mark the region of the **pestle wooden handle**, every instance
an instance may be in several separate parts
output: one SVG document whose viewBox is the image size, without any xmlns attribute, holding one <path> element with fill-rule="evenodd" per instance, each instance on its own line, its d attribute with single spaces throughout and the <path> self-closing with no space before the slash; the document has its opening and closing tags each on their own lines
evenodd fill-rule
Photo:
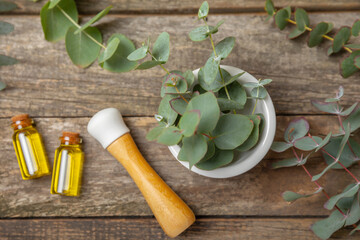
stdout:
<svg viewBox="0 0 360 240">
<path fill-rule="evenodd" d="M 195 216 L 191 209 L 184 202 L 161 178 L 152 168 L 143 157 L 136 145 L 133 139 L 129 133 L 125 133 L 107 147 L 107 150 L 123 165 L 139 188 L 160 225 L 166 234 L 172 238 L 177 236 L 195 222 Z"/>
</svg>

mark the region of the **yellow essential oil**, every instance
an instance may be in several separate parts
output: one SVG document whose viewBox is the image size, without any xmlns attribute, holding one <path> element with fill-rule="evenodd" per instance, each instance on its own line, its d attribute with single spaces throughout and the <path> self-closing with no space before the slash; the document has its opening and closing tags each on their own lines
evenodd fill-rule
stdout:
<svg viewBox="0 0 360 240">
<path fill-rule="evenodd" d="M 49 175 L 51 173 L 49 164 L 42 141 L 41 137 L 37 130 L 34 126 L 33 121 L 28 114 L 23 114 L 12 117 L 12 125 L 11 125 L 14 130 L 13 139 L 13 143 L 18 161 L 22 177 L 25 180 L 36 178 L 38 178 L 45 175 Z"/>
<path fill-rule="evenodd" d="M 78 133 L 68 132 L 63 132 L 63 136 L 60 139 L 61 143 L 60 147 L 56 149 L 55 153 L 54 164 L 54 168 L 52 177 L 51 190 L 51 194 L 58 194 L 68 196 L 79 196 L 80 192 L 82 173 L 84 158 L 84 154 L 82 150 L 81 143 L 82 141 Z"/>
</svg>

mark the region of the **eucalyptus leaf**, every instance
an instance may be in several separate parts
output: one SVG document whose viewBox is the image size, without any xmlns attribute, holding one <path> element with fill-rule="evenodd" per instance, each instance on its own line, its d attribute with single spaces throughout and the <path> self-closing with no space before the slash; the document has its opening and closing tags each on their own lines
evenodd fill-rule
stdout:
<svg viewBox="0 0 360 240">
<path fill-rule="evenodd" d="M 240 108 L 234 108 L 237 109 L 242 109 L 244 106 L 247 100 L 247 95 L 245 90 L 241 85 L 239 82 L 236 81 L 228 85 L 228 92 L 231 100 L 236 102 L 239 103 Z M 223 88 L 219 91 L 219 97 L 222 98 L 227 98 L 226 90 Z"/>
<path fill-rule="evenodd" d="M 222 112 L 230 110 L 238 110 L 243 109 L 244 105 L 241 104 L 233 100 L 228 100 L 230 99 L 226 98 L 219 97 L 218 99 L 217 97 L 218 104 Z"/>
<path fill-rule="evenodd" d="M 332 138 L 329 142 L 324 148 L 327 153 L 324 152 L 322 154 L 327 164 L 332 164 L 335 160 L 327 154 L 328 152 L 331 156 L 337 156 L 339 151 L 339 146 L 341 142 L 342 138 L 340 137 L 335 137 L 337 138 Z M 352 153 L 352 151 L 348 145 L 349 144 L 346 144 L 340 157 L 339 160 L 345 167 L 349 167 L 355 163 L 360 160 Z M 360 156 L 360 146 L 356 141 L 351 138 L 349 138 L 349 143 L 353 150 L 357 156 Z M 342 169 L 344 168 L 338 163 L 332 166 L 333 169 Z"/>
<path fill-rule="evenodd" d="M 288 149 L 292 146 L 292 144 L 285 142 L 281 142 L 275 141 L 272 143 L 271 150 L 278 153 L 280 153 L 286 151 Z"/>
<path fill-rule="evenodd" d="M 285 167 L 289 167 L 298 166 L 298 162 L 297 158 L 287 158 L 289 159 L 285 159 L 273 162 L 270 165 L 269 163 L 269 168 L 274 169 L 282 168 Z"/>
<path fill-rule="evenodd" d="M 152 129 L 147 133 L 146 138 L 148 141 L 152 141 L 157 139 L 159 137 L 166 126 L 165 124 L 160 124 L 160 125 Z"/>
<path fill-rule="evenodd" d="M 191 169 L 193 165 L 194 165 L 200 161 L 205 155 L 207 151 L 207 146 L 208 148 L 207 142 L 205 136 L 204 136 L 200 134 L 197 134 L 190 137 L 184 137 L 182 143 L 183 143 L 180 151 L 178 156 L 179 160 L 186 161 L 190 162 L 189 163 L 189 168 Z"/>
<path fill-rule="evenodd" d="M 265 9 L 269 16 L 273 16 L 275 12 L 275 8 L 273 3 L 272 0 L 266 0 L 265 5 Z"/>
<path fill-rule="evenodd" d="M 178 115 L 172 108 L 170 104 L 170 99 L 171 101 L 172 97 L 168 95 L 167 95 L 163 97 L 159 105 L 158 111 L 158 115 L 162 116 L 164 121 L 168 124 L 166 125 L 173 125 Z"/>
<path fill-rule="evenodd" d="M 358 68 L 359 70 L 360 68 L 360 56 L 358 56 L 354 58 L 354 66 Z"/>
<path fill-rule="evenodd" d="M 0 12 L 6 12 L 11 11 L 17 8 L 17 5 L 14 3 L 6 1 L 0 1 Z"/>
<path fill-rule="evenodd" d="M 204 162 L 208 160 L 212 157 L 214 156 L 216 149 L 214 142 L 215 141 L 209 140 L 207 141 L 208 147 L 207 151 L 205 155 L 197 164 Z"/>
<path fill-rule="evenodd" d="M 253 88 L 250 93 L 251 97 L 255 99 L 262 99 L 266 98 L 267 94 L 267 92 L 265 88 L 263 87 L 255 87 L 257 88 Z"/>
<path fill-rule="evenodd" d="M 13 31 L 14 30 L 14 26 L 12 24 L 5 22 L 0 21 L 0 35 L 8 34 L 9 33 Z"/>
<path fill-rule="evenodd" d="M 153 60 L 158 61 L 159 61 L 162 63 L 166 63 L 168 60 L 170 52 L 170 37 L 168 33 L 166 32 L 164 32 L 160 34 L 154 44 L 152 50 L 152 54 L 155 59 Z"/>
<path fill-rule="evenodd" d="M 333 45 L 333 52 L 335 53 L 339 52 L 342 48 L 348 41 L 350 39 L 351 33 L 351 29 L 348 27 L 342 27 L 337 33 L 334 38 Z"/>
<path fill-rule="evenodd" d="M 319 146 L 322 141 L 323 140 L 319 137 L 315 136 L 309 137 L 310 136 L 306 136 L 295 140 L 294 143 L 295 148 L 305 151 L 310 151 L 315 149 Z"/>
<path fill-rule="evenodd" d="M 55 7 L 61 0 L 50 0 L 49 10 L 50 9 L 51 9 Z"/>
<path fill-rule="evenodd" d="M 346 44 L 345 47 L 346 47 L 358 50 L 360 49 L 360 44 L 352 43 L 354 44 Z"/>
<path fill-rule="evenodd" d="M 98 59 L 98 62 L 99 64 L 104 62 L 112 57 L 115 53 L 117 48 L 120 43 L 120 39 L 118 38 L 113 38 L 111 42 L 109 42 L 108 46 L 106 48 L 100 55 Z"/>
<path fill-rule="evenodd" d="M 173 126 L 168 126 L 170 127 L 165 127 L 161 133 L 157 138 L 157 142 L 165 145 L 170 146 L 178 144 L 182 138 L 182 135 L 177 127 Z"/>
<path fill-rule="evenodd" d="M 13 65 L 17 63 L 18 61 L 14 58 L 8 56 L 2 55 L 0 53 L 0 66 L 4 66 Z"/>
<path fill-rule="evenodd" d="M 219 72 L 220 58 L 211 56 L 207 61 L 205 64 L 203 72 L 204 76 L 205 83 L 209 85 L 213 83 L 215 80 Z"/>
<path fill-rule="evenodd" d="M 144 70 L 149 69 L 151 68 L 159 65 L 163 63 L 159 61 L 150 60 L 152 61 L 146 61 L 142 63 L 135 68 L 138 70 Z"/>
<path fill-rule="evenodd" d="M 360 30 L 360 20 L 356 20 L 353 25 L 352 28 L 352 35 L 356 37 L 359 36 Z"/>
<path fill-rule="evenodd" d="M 209 10 L 209 5 L 207 1 L 204 1 L 200 7 L 198 13 L 198 18 L 201 19 L 202 19 L 208 16 Z"/>
<path fill-rule="evenodd" d="M 300 30 L 297 28 L 295 28 L 288 36 L 289 40 L 290 38 L 291 40 L 296 38 L 300 36 L 307 31 L 304 29 L 305 30 Z"/>
<path fill-rule="evenodd" d="M 334 210 L 328 218 L 315 222 L 311 227 L 311 229 L 314 233 L 315 235 L 324 240 L 330 238 L 332 234 L 340 229 L 344 226 L 346 219 L 339 211 L 335 210 Z"/>
<path fill-rule="evenodd" d="M 360 211 L 359 196 L 359 192 L 354 196 L 353 200 L 350 211 L 349 210 L 348 216 L 345 223 L 345 226 L 348 226 L 357 223 L 360 219 Z"/>
<path fill-rule="evenodd" d="M 214 155 L 206 161 L 197 163 L 196 166 L 198 168 L 204 170 L 210 171 L 227 165 L 233 161 L 234 156 L 234 152 L 230 150 L 224 150 L 216 149 Z"/>
<path fill-rule="evenodd" d="M 256 82 L 246 82 L 248 83 L 244 83 L 243 86 L 243 87 L 248 88 L 255 88 L 260 86 L 260 83 Z"/>
<path fill-rule="evenodd" d="M 215 128 L 212 133 L 212 136 L 215 137 L 214 141 L 217 148 L 224 150 L 231 150 L 236 148 L 242 144 L 247 140 L 251 133 L 254 126 L 254 124 L 247 116 L 238 114 L 225 115 L 221 116 Z"/>
<path fill-rule="evenodd" d="M 284 9 L 281 9 L 276 13 L 275 18 L 275 22 L 279 29 L 282 30 L 286 27 L 288 23 L 287 21 L 290 17 L 290 15 L 287 10 L 283 8 Z"/>
<path fill-rule="evenodd" d="M 315 192 L 308 194 L 300 194 L 295 192 L 289 191 L 285 191 L 282 195 L 283 199 L 288 202 L 293 202 L 297 200 L 298 199 L 303 198 L 307 198 L 312 196 L 323 191 L 323 188 L 320 188 L 315 191 Z"/>
<path fill-rule="evenodd" d="M 41 10 L 40 14 L 42 27 L 46 41 L 54 42 L 58 41 L 64 38 L 69 28 L 73 26 L 73 22 L 78 23 L 78 14 L 75 2 L 74 0 L 62 0 L 53 8 L 49 10 L 50 1 L 45 4 Z M 67 15 L 69 18 L 68 20 Z"/>
<path fill-rule="evenodd" d="M 356 50 L 358 51 L 354 51 L 340 63 L 341 73 L 341 75 L 345 78 L 346 78 L 350 76 L 359 71 L 359 67 L 358 69 L 354 64 L 354 61 L 355 57 L 360 56 L 360 50 Z"/>
<path fill-rule="evenodd" d="M 261 120 L 261 119 L 259 116 L 255 115 L 249 115 L 250 120 L 253 121 L 254 125 L 254 126 L 250 135 L 246 141 L 238 147 L 235 149 L 241 152 L 245 152 L 250 150 L 251 149 L 257 144 L 259 137 L 259 127 Z"/>
<path fill-rule="evenodd" d="M 120 42 L 114 54 L 107 60 L 99 65 L 103 68 L 109 71 L 114 72 L 127 72 L 132 70 L 137 67 L 137 62 L 133 61 L 129 61 L 127 58 L 128 55 L 135 50 L 135 46 L 132 41 L 122 34 L 114 34 L 109 38 L 108 43 L 109 44 L 115 38 L 119 38 Z"/>
<path fill-rule="evenodd" d="M 262 86 L 264 86 L 271 83 L 272 81 L 272 79 L 262 79 L 264 80 L 260 80 L 259 84 Z"/>
<path fill-rule="evenodd" d="M 184 99 L 180 97 L 176 97 L 178 98 L 172 98 L 169 102 L 171 107 L 174 111 L 180 115 L 183 115 L 187 106 L 188 103 L 184 101 Z"/>
<path fill-rule="evenodd" d="M 190 39 L 193 41 L 202 41 L 209 37 L 210 32 L 215 28 L 211 26 L 201 26 L 192 30 L 189 34 Z"/>
<path fill-rule="evenodd" d="M 220 115 L 220 109 L 217 103 L 217 100 L 214 94 L 210 92 L 209 92 L 202 94 L 191 99 L 189 102 L 188 106 L 186 107 L 186 111 L 190 111 L 196 109 L 200 110 L 200 114 L 201 114 L 199 126 L 197 131 L 200 133 L 208 133 L 214 129 L 217 125 Z"/>
<path fill-rule="evenodd" d="M 291 121 L 284 133 L 284 138 L 286 142 L 293 142 L 298 139 L 303 137 L 308 133 L 309 129 L 309 124 L 306 120 L 305 118 L 301 117 L 302 118 L 293 119 L 295 120 Z"/>
<path fill-rule="evenodd" d="M 221 58 L 221 60 L 226 58 L 231 52 L 235 44 L 235 38 L 233 37 L 226 37 L 218 43 L 215 47 L 216 54 Z M 215 58 L 215 56 L 214 51 L 211 56 L 211 57 Z"/>
<path fill-rule="evenodd" d="M 103 10 L 97 14 L 97 15 L 92 18 L 82 26 L 74 32 L 76 33 L 74 34 L 77 34 L 89 27 L 93 24 L 98 21 L 106 15 L 107 15 L 110 10 L 112 7 L 113 6 L 109 6 Z"/>
<path fill-rule="evenodd" d="M 349 124 L 350 124 L 351 130 L 351 132 L 353 132 L 360 128 L 360 107 L 354 111 L 343 121 L 343 125 L 346 126 Z"/>
<path fill-rule="evenodd" d="M 339 106 L 336 102 L 324 102 L 313 100 L 311 102 L 313 106 L 317 108 L 319 110 L 323 112 L 334 114 L 338 114 L 341 113 L 341 110 Z"/>
<path fill-rule="evenodd" d="M 338 114 L 341 116 L 347 116 L 351 114 L 357 106 L 358 104 L 358 102 L 355 103 L 347 109 L 343 111 L 342 111 Z"/>
<path fill-rule="evenodd" d="M 94 39 L 99 42 L 102 42 L 102 38 L 101 33 L 97 28 L 93 27 L 89 27 L 80 33 L 78 34 L 74 34 L 77 28 L 74 26 L 69 28 L 66 35 L 65 40 L 66 49 L 69 56 L 72 62 L 79 67 L 83 68 L 87 67 L 94 62 L 99 55 L 101 47 L 92 40 Z"/>
<path fill-rule="evenodd" d="M 310 33 L 308 44 L 309 47 L 314 47 L 318 45 L 322 42 L 323 37 L 322 36 L 328 33 L 328 31 L 330 27 L 329 23 L 323 22 L 318 23 L 316 26 Z"/>
<path fill-rule="evenodd" d="M 310 25 L 310 21 L 307 13 L 304 9 L 300 8 L 297 8 L 295 12 L 295 20 L 297 25 L 297 29 L 300 31 L 304 31 L 306 30 L 305 28 Z"/>
<path fill-rule="evenodd" d="M 325 208 L 329 210 L 332 210 L 340 199 L 348 197 L 352 197 L 353 196 L 358 192 L 359 188 L 359 184 L 351 184 L 351 187 L 346 191 L 344 191 L 341 193 L 331 197 L 324 205 Z"/>
<path fill-rule="evenodd" d="M 0 81 L 0 91 L 6 88 L 6 84 L 5 83 Z"/>
<path fill-rule="evenodd" d="M 330 139 L 331 139 L 332 133 L 330 132 L 319 144 L 315 150 L 315 152 L 316 152 L 322 148 L 329 143 Z"/>
<path fill-rule="evenodd" d="M 189 111 L 186 111 L 180 119 L 179 123 L 179 127 L 182 131 L 182 133 L 185 137 L 189 137 L 194 135 L 196 131 L 200 121 L 200 111 L 198 110 L 193 110 Z"/>
<path fill-rule="evenodd" d="M 214 81 L 210 84 L 206 83 L 205 80 L 204 74 L 204 70 L 205 69 L 201 68 L 198 73 L 198 81 L 201 87 L 207 91 L 210 91 L 217 92 L 228 83 L 226 81 L 227 79 L 231 79 L 231 75 L 226 71 L 227 70 L 221 69 L 222 75 L 223 76 L 225 80 L 225 85 L 223 82 L 219 71 Z M 235 78 L 234 81 L 236 80 Z"/>
<path fill-rule="evenodd" d="M 209 29 L 208 34 L 211 35 L 209 34 L 214 34 L 218 32 L 219 27 L 224 23 L 224 20 L 220 20 L 216 25 L 217 26 L 211 27 L 213 26 L 209 26 Z"/>
<path fill-rule="evenodd" d="M 341 86 L 340 86 L 336 94 L 335 98 L 329 98 L 324 101 L 326 102 L 336 102 L 340 100 L 344 93 L 344 88 Z"/>
<path fill-rule="evenodd" d="M 183 76 L 176 73 L 171 72 L 169 75 L 168 73 L 164 79 L 163 84 L 161 90 L 161 94 L 162 98 L 165 94 L 176 94 L 183 93 L 187 92 L 188 87 L 186 79 Z"/>
</svg>

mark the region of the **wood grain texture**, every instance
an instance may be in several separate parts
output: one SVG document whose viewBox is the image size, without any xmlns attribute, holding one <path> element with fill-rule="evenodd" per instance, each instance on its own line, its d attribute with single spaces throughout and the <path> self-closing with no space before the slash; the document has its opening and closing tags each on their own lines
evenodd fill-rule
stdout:
<svg viewBox="0 0 360 240">
<path fill-rule="evenodd" d="M 30 240 L 45 239 L 76 240 L 128 239 L 126 240 L 139 239 L 149 240 L 156 239 L 170 239 L 162 231 L 155 219 L 150 218 L 140 219 L 101 219 L 41 219 L 27 220 L 23 219 L 5 220 L 0 220 L 0 239 L 5 240 L 21 240 L 25 239 Z M 289 218 L 275 219 L 257 218 L 200 218 L 186 231 L 175 239 L 206 239 L 215 240 L 222 239 L 226 240 L 235 239 L 244 239 L 259 240 L 268 239 L 281 240 L 285 239 L 300 240 L 308 240 L 317 239 L 313 233 L 309 230 L 309 226 L 314 222 L 319 220 L 319 218 L 295 219 Z M 334 239 L 358 239 L 360 233 L 356 233 L 350 237 L 348 236 L 350 229 L 344 229 L 332 235 Z"/>
<path fill-rule="evenodd" d="M 134 0 L 130 1 L 122 0 L 109 0 L 105 1 L 89 0 L 77 0 L 76 2 L 80 13 L 95 13 L 100 11 L 110 5 L 114 6 L 111 12 L 120 13 L 138 13 L 142 14 L 147 13 L 196 13 L 203 0 L 197 0 L 193 1 L 189 0 L 176 0 L 172 1 L 164 0 Z M 353 10 L 360 9 L 360 3 L 356 0 L 320 0 L 316 1 L 306 0 L 293 1 L 283 0 L 274 0 L 275 5 L 281 7 L 289 5 L 296 7 L 303 7 L 309 10 Z M 263 11 L 265 0 L 213 0 L 209 2 L 212 13 L 236 12 Z M 26 0 L 14 0 L 20 8 L 14 12 L 21 13 L 38 13 L 43 5 L 46 1 L 42 0 L 36 3 Z"/>
<path fill-rule="evenodd" d="M 54 151 L 59 144 L 58 138 L 62 131 L 73 131 L 80 132 L 84 140 L 85 161 L 82 192 L 80 198 L 70 197 L 64 197 L 50 194 L 50 187 L 51 177 L 47 176 L 39 179 L 25 181 L 21 178 L 11 140 L 12 131 L 10 127 L 10 119 L 0 119 L 0 143 L 2 147 L 0 156 L 0 218 L 27 217 L 45 217 L 68 216 L 75 217 L 98 216 L 152 216 L 151 212 L 140 192 L 122 166 L 91 137 L 87 134 L 86 127 L 89 118 L 35 118 L 38 130 L 42 134 L 51 164 Z M 220 215 L 255 216 L 316 216 L 330 214 L 322 207 L 326 200 L 324 196 L 320 194 L 311 198 L 298 201 L 290 206 L 281 199 L 281 193 L 286 190 L 299 191 L 304 193 L 313 191 L 316 187 L 301 168 L 292 168 L 276 170 L 271 170 L 265 167 L 272 159 L 280 159 L 291 156 L 289 153 L 281 154 L 270 153 L 260 164 L 250 171 L 240 176 L 228 179 L 212 179 L 200 176 L 183 167 L 172 156 L 166 146 L 147 141 L 144 136 L 148 130 L 155 125 L 155 119 L 144 117 L 124 118 L 140 150 L 149 163 L 173 190 L 189 205 L 196 215 Z M 320 181 L 331 195 L 336 194 L 353 180 L 342 170 L 334 170 L 325 175 Z M 336 118 L 325 116 L 309 116 L 308 119 L 314 130 L 313 135 L 326 133 L 337 128 Z M 308 161 L 309 171 L 314 174 L 318 173 L 326 166 L 318 155 Z M 278 129 L 283 129 L 293 117 L 278 117 Z M 351 169 L 356 175 L 360 174 L 360 168 L 356 166 Z M 276 139 L 282 139 L 282 132 L 278 130 Z"/>
<path fill-rule="evenodd" d="M 160 67 L 145 71 L 135 71 L 123 74 L 109 73 L 95 64 L 87 69 L 80 69 L 73 65 L 67 55 L 63 41 L 55 44 L 44 41 L 39 18 L 30 16 L 20 17 L 13 16 L 0 18 L 14 24 L 16 29 L 11 35 L 1 36 L 0 48 L 1 52 L 18 58 L 20 63 L 15 65 L 1 68 L 0 80 L 8 84 L 8 88 L 1 92 L 0 103 L 0 117 L 8 117 L 20 112 L 27 112 L 33 116 L 52 117 L 72 117 L 91 116 L 100 109 L 107 107 L 118 107 L 125 116 L 152 116 L 156 113 L 160 99 L 159 95 L 162 77 L 164 73 Z M 246 70 L 258 78 L 273 78 L 273 82 L 268 88 L 278 114 L 313 114 L 319 112 L 310 105 L 309 99 L 323 99 L 333 95 L 339 85 L 343 85 L 345 89 L 344 105 L 349 105 L 359 100 L 360 84 L 359 73 L 345 80 L 339 75 L 338 62 L 345 54 L 341 54 L 329 58 L 326 54 L 327 42 L 316 48 L 307 48 L 304 37 L 292 42 L 286 38 L 287 29 L 282 32 L 275 28 L 272 23 L 264 22 L 265 16 L 242 14 L 244 15 L 232 15 L 210 16 L 209 20 L 212 25 L 222 19 L 226 20 L 218 34 L 214 36 L 216 42 L 228 35 L 234 35 L 237 39 L 235 48 L 224 64 L 235 66 Z M 133 16 L 111 16 L 105 18 L 98 26 L 104 34 L 104 39 L 108 39 L 112 33 L 120 32 L 131 38 L 138 45 L 149 35 L 154 40 L 161 31 L 169 31 L 171 38 L 171 56 L 166 68 L 183 70 L 201 67 L 211 53 L 210 43 L 206 41 L 193 43 L 189 40 L 187 34 L 196 24 L 194 16 L 149 16 L 139 17 Z M 353 23 L 358 17 L 358 13 L 311 14 L 310 17 L 313 22 L 324 20 L 335 22 L 336 27 Z"/>
</svg>

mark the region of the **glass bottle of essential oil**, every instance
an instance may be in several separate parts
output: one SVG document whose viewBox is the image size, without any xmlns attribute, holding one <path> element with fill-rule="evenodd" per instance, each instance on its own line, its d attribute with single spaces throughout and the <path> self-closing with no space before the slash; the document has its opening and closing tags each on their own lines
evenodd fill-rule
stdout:
<svg viewBox="0 0 360 240">
<path fill-rule="evenodd" d="M 51 189 L 51 194 L 58 194 L 68 196 L 79 196 L 80 192 L 82 173 L 84 158 L 84 154 L 82 150 L 81 144 L 82 140 L 79 135 L 79 133 L 69 132 L 63 132 L 63 134 L 60 138 L 61 144 L 59 148 L 55 151 L 54 166 L 52 178 Z"/>
<path fill-rule="evenodd" d="M 18 161 L 22 177 L 25 180 L 41 177 L 41 176 L 48 175 L 51 173 L 49 164 L 41 137 L 37 130 L 34 126 L 33 121 L 28 114 L 21 114 L 11 118 L 12 122 L 12 127 L 14 130 L 13 139 L 13 143 Z"/>
</svg>

